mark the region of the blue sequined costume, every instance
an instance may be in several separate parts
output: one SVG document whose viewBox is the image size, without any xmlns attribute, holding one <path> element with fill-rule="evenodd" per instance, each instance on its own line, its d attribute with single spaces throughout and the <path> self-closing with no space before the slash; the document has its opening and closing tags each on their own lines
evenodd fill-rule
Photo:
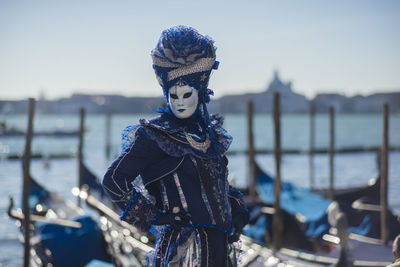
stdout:
<svg viewBox="0 0 400 267">
<path fill-rule="evenodd" d="M 209 116 L 205 106 L 207 92 L 204 79 L 199 78 L 202 72 L 192 73 L 185 68 L 180 76 L 174 73 L 171 79 L 164 75 L 163 87 L 165 91 L 180 78 L 185 77 L 187 83 L 196 88 L 202 97 L 196 112 L 189 119 L 178 119 L 167 109 L 159 116 L 151 120 L 141 120 L 139 125 L 129 126 L 124 130 L 122 139 L 123 151 L 111 165 L 104 176 L 103 185 L 114 201 L 123 210 L 121 218 L 144 231 L 150 231 L 157 236 L 155 248 L 148 256 L 149 266 L 235 266 L 235 259 L 229 256 L 228 236 L 243 227 L 247 222 L 249 216 L 240 192 L 230 187 L 227 178 L 228 174 L 226 153 L 231 143 L 232 139 L 222 127 L 222 117 Z M 173 227 L 169 225 L 155 226 L 159 216 L 175 208 L 190 214 L 190 222 L 178 227 Z M 193 35 L 193 28 L 174 28 L 175 33 L 185 32 L 183 40 L 187 41 L 187 31 Z M 155 67 L 157 75 L 165 73 Z M 209 69 L 216 65 L 211 62 Z M 205 44 L 210 45 L 209 38 Z M 206 70 L 208 76 L 211 70 Z M 177 37 L 169 39 L 177 40 Z M 182 68 L 177 67 L 181 72 Z"/>
</svg>

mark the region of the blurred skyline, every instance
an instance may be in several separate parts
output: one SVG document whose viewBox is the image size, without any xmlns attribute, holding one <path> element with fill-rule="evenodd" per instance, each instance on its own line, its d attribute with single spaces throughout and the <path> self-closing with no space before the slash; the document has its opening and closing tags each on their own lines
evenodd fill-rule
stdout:
<svg viewBox="0 0 400 267">
<path fill-rule="evenodd" d="M 121 94 L 125 96 L 157 96 L 163 94 L 153 74 L 150 52 L 156 44 L 162 30 L 180 24 L 194 27 L 201 33 L 211 36 L 215 41 L 220 68 L 213 73 L 209 87 L 213 89 L 217 98 L 225 95 L 264 91 L 272 78 L 275 70 L 279 70 L 282 81 L 292 81 L 294 91 L 311 98 L 320 93 L 338 93 L 350 96 L 357 94 L 367 95 L 372 93 L 400 91 L 400 1 L 391 0 L 321 1 L 218 1 L 118 1 L 92 0 L 52 1 L 48 0 L 24 1 L 0 0 L 0 99 L 19 99 L 29 97 L 38 97 L 43 94 L 50 99 L 69 96 L 74 93 L 97 94 Z"/>
</svg>

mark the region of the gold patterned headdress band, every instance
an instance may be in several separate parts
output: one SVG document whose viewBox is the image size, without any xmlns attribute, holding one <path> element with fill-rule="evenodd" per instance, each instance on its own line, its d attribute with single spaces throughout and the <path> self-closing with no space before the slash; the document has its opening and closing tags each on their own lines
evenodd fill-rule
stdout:
<svg viewBox="0 0 400 267">
<path fill-rule="evenodd" d="M 178 68 L 175 69 L 168 72 L 167 77 L 167 82 L 171 81 L 180 77 L 191 74 L 201 72 L 208 71 L 212 69 L 215 63 L 216 58 L 202 58 L 189 65 Z"/>
</svg>

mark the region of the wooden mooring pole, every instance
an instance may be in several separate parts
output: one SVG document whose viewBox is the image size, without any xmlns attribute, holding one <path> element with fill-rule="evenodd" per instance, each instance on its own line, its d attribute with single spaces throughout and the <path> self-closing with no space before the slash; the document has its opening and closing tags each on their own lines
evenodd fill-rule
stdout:
<svg viewBox="0 0 400 267">
<path fill-rule="evenodd" d="M 23 223 L 25 231 L 24 234 L 24 267 L 28 267 L 30 262 L 30 248 L 31 250 L 30 241 L 30 227 L 31 223 L 30 216 L 29 204 L 30 186 L 31 182 L 30 177 L 30 171 L 31 149 L 31 145 L 33 133 L 33 125 L 34 115 L 35 101 L 32 97 L 29 100 L 29 110 L 28 125 L 27 129 L 26 136 L 25 148 L 22 162 L 23 168 L 23 210 L 24 218 Z"/>
<path fill-rule="evenodd" d="M 274 193 L 275 199 L 274 206 L 275 212 L 273 216 L 273 247 L 274 251 L 278 251 L 280 248 L 282 243 L 283 227 L 282 215 L 280 207 L 281 178 L 281 167 L 280 169 L 281 161 L 281 141 L 280 112 L 280 97 L 279 93 L 274 93 L 274 122 L 275 144 L 275 160 L 276 174 L 274 188 Z"/>
<path fill-rule="evenodd" d="M 381 185 L 380 189 L 381 201 L 380 199 L 381 205 L 381 237 L 382 243 L 386 245 L 388 242 L 387 212 L 388 210 L 388 161 L 389 155 L 388 151 L 389 145 L 389 138 L 388 134 L 389 126 L 389 107 L 386 102 L 383 106 L 383 134 L 381 160 Z"/>
<path fill-rule="evenodd" d="M 256 183 L 255 166 L 255 149 L 254 144 L 253 123 L 253 116 L 254 110 L 253 105 L 253 101 L 250 100 L 247 104 L 247 110 L 248 132 L 248 148 L 249 170 L 249 192 L 250 198 L 252 202 L 256 201 L 256 191 L 255 187 Z"/>
<path fill-rule="evenodd" d="M 106 138 L 106 158 L 109 159 L 110 159 L 111 155 L 111 113 L 109 112 L 107 112 L 106 115 L 105 131 L 107 132 L 105 134 Z"/>
<path fill-rule="evenodd" d="M 334 109 L 331 105 L 331 107 L 329 107 L 330 127 L 330 136 L 329 157 L 329 191 L 328 195 L 330 199 L 334 199 L 334 156 L 335 150 L 334 152 L 335 146 L 335 122 L 334 113 Z"/>
<path fill-rule="evenodd" d="M 78 156 L 78 182 L 79 190 L 83 184 L 83 155 L 84 135 L 84 127 L 85 113 L 85 109 L 81 107 L 80 112 L 80 124 L 79 137 Z M 78 207 L 81 207 L 81 201 L 79 195 L 77 198 L 77 203 Z"/>
<path fill-rule="evenodd" d="M 315 139 L 315 108 L 314 103 L 315 102 L 311 101 L 310 110 L 310 141 L 309 160 L 309 164 L 310 184 L 310 188 L 313 189 L 315 188 L 315 183 L 314 164 L 314 159 Z"/>
<path fill-rule="evenodd" d="M 220 114 L 225 117 L 226 109 L 225 101 L 222 99 L 220 101 L 219 110 Z"/>
</svg>

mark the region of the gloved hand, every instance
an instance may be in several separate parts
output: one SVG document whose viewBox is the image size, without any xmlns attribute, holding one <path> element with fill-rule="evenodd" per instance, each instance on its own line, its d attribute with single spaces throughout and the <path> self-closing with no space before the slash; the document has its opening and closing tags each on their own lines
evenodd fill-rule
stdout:
<svg viewBox="0 0 400 267">
<path fill-rule="evenodd" d="M 169 210 L 162 213 L 160 215 L 154 224 L 157 225 L 169 225 L 175 228 L 183 226 L 191 223 L 191 218 L 190 214 L 183 210 L 182 211 L 179 207 L 175 207 L 171 210 Z"/>
<path fill-rule="evenodd" d="M 234 231 L 231 235 L 228 236 L 228 243 L 233 244 L 231 243 L 237 242 L 240 238 L 240 234 L 241 236 L 242 231 L 237 231 L 235 228 Z"/>
<path fill-rule="evenodd" d="M 233 219 L 234 228 L 232 234 L 228 236 L 228 242 L 230 243 L 237 242 L 240 238 L 241 233 L 242 235 L 243 228 L 247 223 L 249 218 L 248 214 L 244 213 L 238 213 L 234 215 L 232 219 Z"/>
</svg>

